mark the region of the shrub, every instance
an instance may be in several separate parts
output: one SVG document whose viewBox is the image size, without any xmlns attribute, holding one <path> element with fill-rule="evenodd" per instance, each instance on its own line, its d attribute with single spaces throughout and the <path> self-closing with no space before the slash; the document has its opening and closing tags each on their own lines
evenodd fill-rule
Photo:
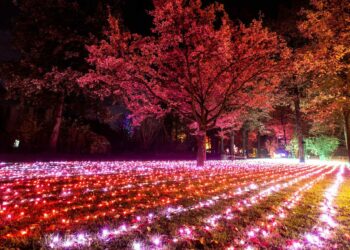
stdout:
<svg viewBox="0 0 350 250">
<path fill-rule="evenodd" d="M 338 139 L 334 137 L 324 136 L 320 136 L 318 137 L 313 137 L 307 138 L 303 141 L 305 141 L 304 147 L 305 146 L 304 150 L 307 157 L 310 157 L 311 155 L 318 156 L 321 160 L 328 159 L 329 159 L 337 148 L 339 144 L 339 140 Z M 293 137 L 288 146 L 287 145 L 287 150 L 291 152 L 293 157 L 297 157 L 298 151 L 298 142 L 296 137 Z"/>
<path fill-rule="evenodd" d="M 334 137 L 325 136 L 321 136 L 319 137 L 308 138 L 307 137 L 305 146 L 306 150 L 305 151 L 314 155 L 318 156 L 321 160 L 325 159 L 329 159 L 337 148 L 339 144 L 339 140 L 338 139 Z"/>
</svg>

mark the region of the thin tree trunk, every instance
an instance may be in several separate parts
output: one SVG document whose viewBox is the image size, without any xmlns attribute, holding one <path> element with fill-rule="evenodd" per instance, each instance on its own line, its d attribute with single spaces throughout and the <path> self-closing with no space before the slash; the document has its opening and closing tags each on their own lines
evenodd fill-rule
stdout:
<svg viewBox="0 0 350 250">
<path fill-rule="evenodd" d="M 234 131 L 231 132 L 231 137 L 230 139 L 231 143 L 230 148 L 231 146 L 231 151 L 232 159 L 235 159 L 235 150 L 234 146 L 235 148 L 234 141 Z"/>
<path fill-rule="evenodd" d="M 286 130 L 286 125 L 284 117 L 285 119 L 285 117 L 283 113 L 282 112 L 280 119 L 283 131 L 284 146 L 286 147 L 287 145 Z"/>
<path fill-rule="evenodd" d="M 261 143 L 260 139 L 261 139 L 260 133 L 258 130 L 257 137 L 257 157 L 260 158 L 261 156 Z"/>
<path fill-rule="evenodd" d="M 64 102 L 64 96 L 62 95 L 59 100 L 59 104 L 57 108 L 55 120 L 55 124 L 52 131 L 50 139 L 50 151 L 55 152 L 57 151 L 57 144 L 60 132 L 60 128 L 61 128 L 63 112 Z"/>
<path fill-rule="evenodd" d="M 247 152 L 248 136 L 248 129 L 244 128 L 243 127 L 242 135 L 243 151 L 243 157 L 246 158 L 247 158 Z"/>
<path fill-rule="evenodd" d="M 11 130 L 16 127 L 16 124 L 20 113 L 21 113 L 20 109 L 22 106 L 22 104 L 18 105 L 12 106 L 9 107 L 9 116 L 6 123 L 6 127 L 5 128 L 7 132 L 13 131 Z"/>
<path fill-rule="evenodd" d="M 350 130 L 350 120 L 349 122 L 350 114 L 350 110 L 348 109 L 343 109 L 344 128 L 345 140 L 347 146 L 348 162 L 350 163 Z"/>
<path fill-rule="evenodd" d="M 298 152 L 299 162 L 305 162 L 304 144 L 302 127 L 301 122 L 302 122 L 301 119 L 300 102 L 300 98 L 298 94 L 294 101 L 295 109 L 296 127 L 298 143 Z"/>
<path fill-rule="evenodd" d="M 224 143 L 224 138 L 222 137 L 220 137 L 220 151 L 221 155 L 225 154 Z"/>
<path fill-rule="evenodd" d="M 177 121 L 173 122 L 175 123 L 175 142 L 179 141 L 178 140 L 178 125 Z"/>
<path fill-rule="evenodd" d="M 347 141 L 347 131 L 346 126 L 344 121 L 344 134 L 345 146 L 348 151 L 348 147 L 349 148 Z M 344 120 L 345 122 L 345 119 Z"/>
<path fill-rule="evenodd" d="M 204 166 L 204 163 L 206 159 L 206 144 L 205 146 L 206 140 L 206 131 L 200 131 L 200 132 L 197 136 L 197 166 Z"/>
</svg>

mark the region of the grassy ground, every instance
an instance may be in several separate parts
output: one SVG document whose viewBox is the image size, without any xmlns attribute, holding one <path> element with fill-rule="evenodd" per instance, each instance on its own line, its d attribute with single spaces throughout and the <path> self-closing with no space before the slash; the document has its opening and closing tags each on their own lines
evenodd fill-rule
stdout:
<svg viewBox="0 0 350 250">
<path fill-rule="evenodd" d="M 204 248 L 213 248 L 212 246 L 213 242 L 216 243 L 216 247 L 221 248 L 228 246 L 232 243 L 237 246 L 238 239 L 246 238 L 246 228 L 254 228 L 254 225 L 259 226 L 265 222 L 263 218 L 272 212 L 276 212 L 277 207 L 301 186 L 310 181 L 311 178 L 300 182 L 286 189 L 284 189 L 272 195 L 258 204 L 240 213 L 238 213 L 235 219 L 231 221 L 224 221 L 219 228 L 210 235 L 210 237 L 206 237 L 205 243 L 203 245 Z M 259 242 L 259 247 L 274 248 L 282 248 L 285 244 L 285 239 L 294 238 L 313 226 L 316 221 L 319 214 L 318 207 L 319 202 L 322 200 L 322 193 L 332 181 L 334 177 L 334 173 L 333 175 L 329 175 L 322 181 L 318 183 L 310 190 L 305 193 L 305 198 L 296 209 L 291 210 L 286 220 L 283 221 L 282 227 L 278 228 L 279 237 L 275 237 L 266 239 L 266 242 Z"/>
<path fill-rule="evenodd" d="M 340 188 L 338 197 L 336 199 L 337 210 L 337 214 L 336 218 L 339 224 L 339 226 L 334 239 L 333 242 L 336 245 L 341 249 L 350 249 L 350 170 L 348 167 L 344 174 L 344 183 Z"/>
<path fill-rule="evenodd" d="M 324 191 L 331 185 L 334 179 L 336 173 L 331 174 L 333 175 L 328 175 L 321 181 L 317 183 L 309 190 L 305 192 L 303 197 L 299 204 L 295 208 L 289 212 L 289 216 L 283 221 L 283 226 L 279 230 L 281 237 L 274 239 L 272 244 L 276 247 L 282 247 L 286 245 L 286 240 L 293 239 L 298 239 L 302 235 L 307 232 L 311 230 L 313 226 L 317 224 L 321 212 L 320 209 L 320 203 L 322 202 L 323 198 Z"/>
</svg>

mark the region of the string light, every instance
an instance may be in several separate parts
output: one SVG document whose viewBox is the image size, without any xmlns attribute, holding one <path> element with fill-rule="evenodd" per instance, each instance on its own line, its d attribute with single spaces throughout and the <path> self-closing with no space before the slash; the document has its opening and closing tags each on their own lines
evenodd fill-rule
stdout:
<svg viewBox="0 0 350 250">
<path fill-rule="evenodd" d="M 300 187 L 292 194 L 289 197 L 286 201 L 282 202 L 282 204 L 273 210 L 276 213 L 271 213 L 271 212 L 262 219 L 254 223 L 254 225 L 249 226 L 246 233 L 246 237 L 242 241 L 246 244 L 256 244 L 262 241 L 267 243 L 267 238 L 273 238 L 275 232 L 276 234 L 277 226 L 287 217 L 288 211 L 295 207 L 302 198 L 304 193 L 308 190 L 312 188 L 315 184 L 325 178 L 325 176 L 332 174 L 336 169 L 336 167 L 334 167 L 327 171 L 326 172 L 327 168 L 315 172 L 315 174 L 319 176 L 310 180 L 305 184 Z M 294 242 L 295 246 L 298 244 Z"/>
<path fill-rule="evenodd" d="M 0 221 L 7 226 L 1 233 L 0 238 L 6 240 L 35 237 L 45 234 L 44 246 L 55 248 L 87 247 L 97 241 L 107 242 L 135 232 L 148 232 L 142 241 L 135 239 L 130 245 L 133 249 L 160 248 L 165 244 L 177 244 L 183 240 L 195 240 L 199 230 L 213 231 L 222 220 L 234 220 L 239 212 L 252 207 L 274 193 L 320 173 L 325 169 L 319 164 L 301 165 L 291 162 L 261 160 L 253 161 L 208 161 L 204 167 L 197 167 L 193 161 L 103 162 L 80 162 L 18 163 L 12 164 L 0 163 L 0 192 L 2 199 L 0 203 Z M 155 222 L 161 219 L 196 211 L 203 209 L 208 209 L 224 201 L 236 200 L 241 196 L 246 196 L 218 213 L 205 218 L 201 226 L 179 225 L 176 236 L 167 235 L 165 240 L 162 235 L 152 235 L 148 230 Z M 331 221 L 324 215 L 323 220 Z M 268 231 L 261 232 L 265 237 Z M 283 218 L 284 213 L 278 215 Z"/>
<path fill-rule="evenodd" d="M 279 191 L 295 184 L 303 180 L 308 179 L 325 171 L 324 167 L 319 167 L 303 171 L 298 174 L 288 176 L 284 176 L 260 186 L 262 187 L 266 187 L 265 189 L 261 190 L 258 194 L 250 196 L 250 197 L 240 201 L 236 202 L 236 204 L 229 208 L 225 208 L 225 210 L 220 214 L 215 214 L 204 220 L 205 224 L 204 229 L 207 230 L 212 230 L 216 228 L 219 220 L 231 220 L 233 217 L 232 213 L 232 209 L 238 212 L 242 210 L 242 208 L 249 208 L 253 206 L 253 204 L 256 205 L 264 199 Z M 255 238 L 257 233 L 262 234 L 265 238 L 268 234 L 268 232 L 258 227 L 256 227 L 247 232 L 247 238 L 240 241 L 240 242 L 244 242 L 243 245 L 249 243 L 249 239 Z M 180 234 L 176 236 L 186 240 L 190 238 L 180 232 Z M 336 168 L 334 168 L 329 171 L 323 175 L 331 173 Z M 195 229 L 198 231 L 204 230 L 200 227 Z M 250 248 L 254 246 L 246 245 L 246 248 Z M 271 226 L 275 226 L 275 222 L 273 222 Z M 286 179 L 290 181 L 282 182 Z M 195 238 L 192 234 L 191 239 Z"/>
<path fill-rule="evenodd" d="M 344 180 L 343 176 L 345 167 L 343 163 L 339 168 L 339 169 L 334 182 L 330 187 L 326 189 L 323 200 L 320 204 L 320 208 L 321 214 L 319 218 L 319 222 L 313 227 L 311 231 L 304 234 L 301 239 L 293 240 L 288 249 L 301 249 L 318 247 L 322 247 L 329 238 L 331 238 L 334 231 L 338 224 L 336 222 L 334 218 L 336 213 L 336 210 L 334 204 L 334 198 L 337 196 L 340 185 L 342 184 Z"/>
</svg>

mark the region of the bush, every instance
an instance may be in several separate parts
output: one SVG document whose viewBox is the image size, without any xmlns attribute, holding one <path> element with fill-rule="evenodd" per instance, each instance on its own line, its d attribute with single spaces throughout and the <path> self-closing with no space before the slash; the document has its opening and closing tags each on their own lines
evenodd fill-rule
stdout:
<svg viewBox="0 0 350 250">
<path fill-rule="evenodd" d="M 333 137 L 324 136 L 320 136 L 320 137 L 307 138 L 306 141 L 305 148 L 307 153 L 311 152 L 310 153 L 317 156 L 322 160 L 327 159 L 329 159 L 337 148 L 339 144 L 339 140 L 337 138 Z"/>
<path fill-rule="evenodd" d="M 304 140 L 305 142 L 304 146 L 305 156 L 310 157 L 311 155 L 316 156 L 318 156 L 321 160 L 328 159 L 329 159 L 337 148 L 339 144 L 339 140 L 338 139 L 334 137 L 324 136 L 321 136 L 317 137 L 313 137 L 307 138 Z M 288 146 L 287 145 L 287 150 L 291 152 L 294 158 L 295 157 L 296 157 L 298 153 L 298 142 L 296 137 L 293 137 Z"/>
</svg>

